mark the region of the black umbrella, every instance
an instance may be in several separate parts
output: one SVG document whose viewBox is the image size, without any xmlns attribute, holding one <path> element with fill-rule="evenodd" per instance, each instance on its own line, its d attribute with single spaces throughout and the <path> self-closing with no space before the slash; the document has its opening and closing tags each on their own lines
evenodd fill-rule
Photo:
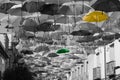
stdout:
<svg viewBox="0 0 120 80">
<path fill-rule="evenodd" d="M 15 3 L 11 3 L 10 2 L 6 3 L 0 4 L 0 13 L 3 13 L 7 14 L 9 12 L 7 12 L 13 5 L 17 5 Z"/>
<path fill-rule="evenodd" d="M 46 2 L 38 1 L 40 2 L 31 1 L 29 2 L 25 2 L 22 7 L 22 10 L 25 11 L 30 12 L 28 13 L 39 12 L 39 8 L 41 8 L 45 3 Z"/>
<path fill-rule="evenodd" d="M 39 46 L 35 48 L 34 52 L 38 52 L 45 51 L 50 51 L 49 47 L 47 46 Z"/>
<path fill-rule="evenodd" d="M 21 53 L 26 54 L 33 54 L 33 52 L 29 50 L 22 50 Z"/>
<path fill-rule="evenodd" d="M 45 32 L 54 31 L 60 29 L 60 25 L 53 25 L 53 23 L 51 22 L 45 22 L 41 24 L 37 27 L 38 32 L 39 31 L 43 31 Z"/>
<path fill-rule="evenodd" d="M 75 40 L 80 43 L 87 42 L 92 42 L 96 40 L 101 38 L 102 36 L 102 34 L 100 34 L 96 36 L 90 35 L 91 36 L 86 36 L 78 38 L 78 40 Z"/>
<path fill-rule="evenodd" d="M 50 53 L 46 56 L 49 57 L 57 57 L 60 56 L 55 53 Z"/>
<path fill-rule="evenodd" d="M 77 30 L 79 31 L 74 31 L 70 34 L 76 36 L 86 36 L 94 34 L 88 31 L 82 30 Z"/>
<path fill-rule="evenodd" d="M 120 38 L 120 34 L 116 33 L 114 34 L 105 35 L 101 38 L 104 40 L 111 40 L 109 41 L 114 40 Z"/>
<path fill-rule="evenodd" d="M 108 12 L 116 11 L 120 11 L 120 1 L 118 0 L 98 0 L 91 6 L 96 10 L 98 10 Z"/>
<path fill-rule="evenodd" d="M 59 7 L 59 5 L 57 4 L 44 4 L 39 10 L 39 12 L 43 13 L 42 14 L 55 15 L 60 14 L 58 13 Z"/>
</svg>

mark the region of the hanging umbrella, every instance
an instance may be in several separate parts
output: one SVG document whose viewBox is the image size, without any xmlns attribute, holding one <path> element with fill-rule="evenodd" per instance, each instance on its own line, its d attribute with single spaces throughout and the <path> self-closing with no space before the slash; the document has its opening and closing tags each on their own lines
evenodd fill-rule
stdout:
<svg viewBox="0 0 120 80">
<path fill-rule="evenodd" d="M 41 57 L 40 60 L 48 62 L 51 62 L 51 60 L 46 57 Z"/>
<path fill-rule="evenodd" d="M 70 59 L 79 59 L 81 58 L 73 54 L 67 54 L 66 53 L 65 58 Z"/>
<path fill-rule="evenodd" d="M 119 18 L 115 18 L 117 19 L 111 22 L 110 20 L 110 22 L 103 25 L 102 27 L 105 32 L 109 32 L 118 33 L 120 32 L 120 26 L 119 28 L 120 22 L 120 17 L 117 17 Z"/>
<path fill-rule="evenodd" d="M 9 0 L 0 0 L 0 3 L 4 3 L 9 2 Z"/>
<path fill-rule="evenodd" d="M 120 11 L 120 1 L 118 0 L 98 0 L 91 6 L 96 10 L 107 12 Z"/>
<path fill-rule="evenodd" d="M 29 50 L 22 50 L 21 53 L 26 54 L 33 54 L 33 52 Z"/>
<path fill-rule="evenodd" d="M 19 16 L 23 17 L 24 16 L 29 15 L 29 13 L 21 10 L 22 6 L 22 4 L 17 4 L 19 5 L 15 5 L 10 8 L 7 12 L 11 15 Z"/>
<path fill-rule="evenodd" d="M 38 31 L 37 30 L 38 23 L 34 20 L 32 19 L 27 18 L 29 19 L 25 19 L 23 22 L 22 27 L 25 29 L 23 30 L 34 32 Z"/>
<path fill-rule="evenodd" d="M 45 22 L 41 24 L 37 27 L 38 32 L 39 31 L 41 31 L 46 32 L 58 30 L 60 27 L 60 25 L 53 25 L 53 23 L 51 22 Z"/>
<path fill-rule="evenodd" d="M 30 13 L 39 12 L 39 9 L 46 3 L 42 1 L 37 2 L 33 1 L 29 1 L 28 3 L 27 1 L 23 4 L 22 9 L 22 10 Z"/>
<path fill-rule="evenodd" d="M 105 21 L 104 22 L 101 27 L 104 28 L 106 28 L 107 26 L 107 29 L 110 25 L 110 27 L 114 27 L 116 25 L 112 25 L 120 18 L 120 12 L 118 11 L 114 11 L 116 12 L 111 12 L 107 13 L 109 14 L 109 19 Z"/>
<path fill-rule="evenodd" d="M 102 34 L 100 34 L 96 36 L 93 35 L 81 37 L 77 38 L 79 39 L 75 41 L 81 43 L 90 42 L 94 42 L 96 40 L 100 39 L 102 36 Z"/>
<path fill-rule="evenodd" d="M 62 4 L 67 2 L 74 1 L 74 0 L 45 0 L 45 2 L 52 4 Z M 75 0 L 77 1 L 78 1 L 80 0 Z"/>
<path fill-rule="evenodd" d="M 41 43 L 52 44 L 53 44 L 53 42 L 52 38 L 49 37 L 51 36 L 45 36 L 44 34 L 44 37 L 36 37 L 36 38 L 40 44 Z"/>
<path fill-rule="evenodd" d="M 34 20 L 39 24 L 46 22 L 48 19 L 52 19 L 53 18 L 49 15 L 47 15 L 39 13 L 33 13 L 32 15 L 24 16 L 26 18 L 33 19 Z"/>
<path fill-rule="evenodd" d="M 75 29 L 78 30 L 83 30 L 88 31 L 92 33 L 98 33 L 102 32 L 101 28 L 100 28 L 96 25 L 91 23 L 85 22 L 81 23 L 80 23 L 76 25 Z"/>
<path fill-rule="evenodd" d="M 116 33 L 112 33 L 112 34 L 105 32 L 107 33 L 103 33 L 102 39 L 105 40 L 111 40 L 109 41 L 114 40 L 120 38 L 120 34 Z"/>
<path fill-rule="evenodd" d="M 55 53 L 50 53 L 46 56 L 49 57 L 57 57 L 60 56 Z"/>
<path fill-rule="evenodd" d="M 99 22 L 103 21 L 108 20 L 108 15 L 105 13 L 101 11 L 93 11 L 91 12 L 90 12 L 83 17 L 83 21 L 90 22 Z"/>
<path fill-rule="evenodd" d="M 40 8 L 39 12 L 42 14 L 55 15 L 59 14 L 58 13 L 59 7 L 57 4 L 45 4 Z"/>
<path fill-rule="evenodd" d="M 71 34 L 71 35 L 76 36 L 86 36 L 94 34 L 90 32 L 85 30 L 79 30 L 77 31 L 73 31 Z"/>
<path fill-rule="evenodd" d="M 91 44 L 94 46 L 103 46 L 108 44 L 114 41 L 111 40 L 99 40 Z"/>
<path fill-rule="evenodd" d="M 0 22 L 2 23 L 0 24 L 7 24 L 9 26 L 10 25 L 14 27 L 21 25 L 20 24 L 24 19 L 18 16 L 14 16 L 8 15 L 6 16 L 2 18 L 1 18 Z"/>
<path fill-rule="evenodd" d="M 50 50 L 48 46 L 39 46 L 35 48 L 34 51 L 35 52 L 47 51 L 51 51 Z"/>
<path fill-rule="evenodd" d="M 15 5 L 15 3 L 13 3 L 7 2 L 9 3 L 4 3 L 0 4 L 0 13 L 3 13 L 7 14 L 9 12 L 7 12 L 11 7 Z"/>
<path fill-rule="evenodd" d="M 9 0 L 12 1 L 21 1 L 22 2 L 27 0 Z"/>
<path fill-rule="evenodd" d="M 70 52 L 71 51 L 65 48 L 63 48 L 58 50 L 57 51 L 56 53 L 58 54 L 61 54 Z"/>
<path fill-rule="evenodd" d="M 61 40 L 63 35 L 69 35 L 67 34 L 69 33 L 65 32 L 60 31 L 62 32 L 57 31 L 55 32 L 51 32 L 50 36 L 52 37 L 50 38 L 57 40 Z"/>
<path fill-rule="evenodd" d="M 88 4 L 78 1 L 76 2 L 69 2 L 62 4 L 62 6 L 60 8 L 59 13 L 65 15 L 74 15 L 72 16 L 77 15 L 81 15 L 81 14 L 89 12 L 90 9 L 92 9 Z"/>
<path fill-rule="evenodd" d="M 76 23 L 77 22 L 83 19 L 80 17 L 72 17 L 64 16 L 60 16 L 62 17 L 56 18 L 55 22 L 57 23 L 68 24 L 70 23 L 73 24 L 75 19 Z"/>
</svg>

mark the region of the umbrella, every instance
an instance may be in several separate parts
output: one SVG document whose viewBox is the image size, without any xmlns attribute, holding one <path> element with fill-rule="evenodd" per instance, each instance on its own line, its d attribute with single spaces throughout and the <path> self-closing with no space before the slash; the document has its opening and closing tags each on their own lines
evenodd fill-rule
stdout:
<svg viewBox="0 0 120 80">
<path fill-rule="evenodd" d="M 96 36 L 93 35 L 81 37 L 77 38 L 79 39 L 75 41 L 81 43 L 88 42 L 92 42 L 96 40 L 101 38 L 102 36 L 102 34 L 100 34 Z"/>
<path fill-rule="evenodd" d="M 22 50 L 21 53 L 26 54 L 33 54 L 33 52 L 29 50 Z"/>
<path fill-rule="evenodd" d="M 15 6 L 15 3 L 11 3 L 9 2 L 7 3 L 2 3 L 0 6 L 0 12 L 3 13 L 7 14 L 7 12 L 14 4 Z"/>
<path fill-rule="evenodd" d="M 39 31 L 43 31 L 46 32 L 58 30 L 60 27 L 60 25 L 53 25 L 53 23 L 51 22 L 45 22 L 41 24 L 37 27 L 38 32 Z"/>
<path fill-rule="evenodd" d="M 22 2 L 26 0 L 9 0 L 12 1 L 22 1 Z"/>
<path fill-rule="evenodd" d="M 17 4 L 19 5 L 15 5 L 10 8 L 7 12 L 11 15 L 20 16 L 24 16 L 29 15 L 29 13 L 21 10 L 22 6 L 22 4 Z"/>
<path fill-rule="evenodd" d="M 25 19 L 23 22 L 22 27 L 25 29 L 23 30 L 35 32 L 37 31 L 37 29 L 38 24 L 35 20 L 31 19 L 27 18 L 29 19 Z"/>
<path fill-rule="evenodd" d="M 79 30 L 77 31 L 73 31 L 71 34 L 71 35 L 76 36 L 86 36 L 94 34 L 90 32 L 85 30 Z"/>
<path fill-rule="evenodd" d="M 65 55 L 65 58 L 70 59 L 79 59 L 81 58 L 77 56 L 72 54 L 69 54 Z"/>
<path fill-rule="evenodd" d="M 98 10 L 107 12 L 120 11 L 120 1 L 118 0 L 98 0 L 91 6 L 96 10 Z"/>
<path fill-rule="evenodd" d="M 69 2 L 62 4 L 62 6 L 60 8 L 59 13 L 65 15 L 81 15 L 81 14 L 89 12 L 90 9 L 92 9 L 88 4 L 78 1 L 76 2 Z"/>
<path fill-rule="evenodd" d="M 57 52 L 55 53 L 59 54 L 71 52 L 69 51 L 71 50 L 64 48 L 57 50 Z"/>
<path fill-rule="evenodd" d="M 72 1 L 80 1 L 78 0 L 46 0 L 44 1 L 50 4 L 61 4 Z"/>
<path fill-rule="evenodd" d="M 40 8 L 39 12 L 42 14 L 55 15 L 59 14 L 58 13 L 59 7 L 57 4 L 45 4 Z"/>
<path fill-rule="evenodd" d="M 64 35 L 68 35 L 68 33 L 66 32 L 61 32 L 55 31 L 57 32 L 51 32 L 50 36 L 51 36 L 52 39 L 59 40 L 63 39 L 62 36 Z"/>
<path fill-rule="evenodd" d="M 120 12 L 118 11 L 114 12 L 110 12 L 108 13 L 109 15 L 110 13 L 109 18 L 106 22 L 105 20 L 104 23 L 102 25 L 103 28 L 110 27 L 108 26 L 113 27 L 116 25 L 112 25 L 116 22 L 116 20 L 117 22 L 120 17 Z"/>
<path fill-rule="evenodd" d="M 7 24 L 9 27 L 10 25 L 15 27 L 19 25 L 20 25 L 20 24 L 24 19 L 18 16 L 14 16 L 8 15 L 4 17 L 0 20 L 1 24 Z"/>
<path fill-rule="evenodd" d="M 92 33 L 98 33 L 102 32 L 101 28 L 100 28 L 94 24 L 86 22 L 84 23 L 80 23 L 76 25 L 75 29 L 78 30 L 83 30 L 88 31 Z"/>
<path fill-rule="evenodd" d="M 113 15 L 110 16 L 110 20 L 109 20 L 102 25 L 102 30 L 103 28 L 104 32 L 108 32 L 119 33 L 120 31 L 120 26 L 119 28 L 120 23 L 120 19 L 119 15 L 120 13 L 118 12 L 113 12 Z"/>
<path fill-rule="evenodd" d="M 111 40 L 109 41 L 114 40 L 120 38 L 120 34 L 116 33 L 108 34 L 110 33 L 103 33 L 102 39 L 105 40 Z"/>
<path fill-rule="evenodd" d="M 46 57 L 41 57 L 40 60 L 48 62 L 51 62 L 51 60 Z"/>
<path fill-rule="evenodd" d="M 46 56 L 49 57 L 57 57 L 60 56 L 55 53 L 50 53 Z"/>
<path fill-rule="evenodd" d="M 42 1 L 37 2 L 33 1 L 29 1 L 28 3 L 27 1 L 23 4 L 22 9 L 24 11 L 26 11 L 30 13 L 37 12 L 39 12 L 39 9 L 46 3 Z"/>
<path fill-rule="evenodd" d="M 62 16 L 58 18 L 57 17 L 55 22 L 58 23 L 67 24 L 71 23 L 72 25 L 76 20 L 76 22 L 82 20 L 82 18 L 80 17 L 72 17 Z"/>
<path fill-rule="evenodd" d="M 35 52 L 47 51 L 51 51 L 50 50 L 48 46 L 39 46 L 35 48 L 34 51 Z"/>
<path fill-rule="evenodd" d="M 103 21 L 108 20 L 108 16 L 105 12 L 99 11 L 93 11 L 91 12 L 90 12 L 83 17 L 83 21 L 90 22 L 99 22 Z"/>
<path fill-rule="evenodd" d="M 0 3 L 4 3 L 9 2 L 9 0 L 0 0 Z"/>
<path fill-rule="evenodd" d="M 99 40 L 91 44 L 94 46 L 103 46 L 108 44 L 114 41 L 111 40 Z"/>
</svg>

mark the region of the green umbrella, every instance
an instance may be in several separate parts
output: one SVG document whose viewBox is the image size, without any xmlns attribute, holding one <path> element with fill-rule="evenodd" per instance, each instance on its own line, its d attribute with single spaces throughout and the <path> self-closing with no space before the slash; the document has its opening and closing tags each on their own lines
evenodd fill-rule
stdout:
<svg viewBox="0 0 120 80">
<path fill-rule="evenodd" d="M 66 53 L 70 52 L 68 49 L 64 48 L 60 49 L 55 53 L 59 54 Z"/>
</svg>

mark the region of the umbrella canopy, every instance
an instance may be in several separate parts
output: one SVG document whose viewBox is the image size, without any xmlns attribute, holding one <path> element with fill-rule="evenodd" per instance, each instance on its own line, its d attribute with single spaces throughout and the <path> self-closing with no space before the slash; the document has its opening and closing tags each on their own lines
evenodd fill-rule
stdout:
<svg viewBox="0 0 120 80">
<path fill-rule="evenodd" d="M 55 15 L 59 14 L 58 13 L 59 7 L 57 4 L 44 4 L 39 10 L 40 13 L 41 11 L 41 15 L 42 14 Z"/>
<path fill-rule="evenodd" d="M 118 33 L 120 32 L 120 26 L 119 28 L 120 24 L 120 17 L 118 16 L 119 17 L 115 19 L 115 20 L 111 22 L 111 21 L 108 23 L 103 25 L 102 27 L 105 32 L 109 32 Z"/>
<path fill-rule="evenodd" d="M 63 39 L 62 36 L 64 35 L 68 35 L 68 33 L 66 32 L 59 32 L 55 31 L 57 32 L 52 32 L 50 35 L 52 39 L 59 40 Z"/>
<path fill-rule="evenodd" d="M 89 12 L 90 9 L 92 9 L 88 4 L 78 1 L 76 2 L 68 2 L 63 4 L 60 8 L 59 13 L 65 15 L 81 15 L 81 14 Z"/>
<path fill-rule="evenodd" d="M 24 20 L 22 25 L 24 29 L 24 30 L 34 32 L 38 31 L 37 30 L 38 23 L 34 20 L 32 19 L 27 18 L 29 19 L 26 19 Z"/>
<path fill-rule="evenodd" d="M 22 50 L 21 53 L 26 54 L 33 54 L 33 52 L 29 50 Z"/>
<path fill-rule="evenodd" d="M 40 60 L 48 62 L 51 62 L 51 60 L 46 57 L 41 57 Z"/>
<path fill-rule="evenodd" d="M 71 52 L 69 51 L 71 50 L 64 48 L 57 50 L 57 52 L 55 53 L 59 54 Z"/>
<path fill-rule="evenodd" d="M 39 46 L 35 48 L 34 51 L 35 52 L 47 51 L 51 51 L 50 50 L 48 46 Z"/>
<path fill-rule="evenodd" d="M 78 25 L 74 28 L 77 30 L 83 30 L 88 31 L 92 33 L 98 33 L 102 32 L 101 28 L 100 28 L 96 25 L 91 23 L 86 22 L 82 23 L 76 24 Z"/>
<path fill-rule="evenodd" d="M 86 36 L 94 34 L 90 32 L 85 30 L 79 30 L 77 31 L 73 31 L 71 34 L 71 35 L 76 36 Z"/>
<path fill-rule="evenodd" d="M 53 23 L 51 22 L 45 22 L 41 24 L 37 27 L 38 32 L 39 31 L 43 31 L 45 32 L 54 31 L 60 29 L 60 25 L 53 25 Z"/>
<path fill-rule="evenodd" d="M 4 13 L 7 14 L 8 12 L 7 11 L 14 5 L 16 4 L 14 3 L 13 3 L 7 2 L 9 3 L 4 3 L 0 4 L 0 13 Z"/>
<path fill-rule="evenodd" d="M 93 11 L 91 12 L 90 12 L 83 17 L 83 21 L 90 22 L 101 22 L 107 20 L 108 20 L 108 15 L 105 13 L 101 11 Z"/>
<path fill-rule="evenodd" d="M 67 54 L 66 53 L 65 58 L 70 59 L 79 59 L 81 58 L 73 54 Z"/>
<path fill-rule="evenodd" d="M 57 57 L 60 56 L 55 53 L 50 53 L 46 56 L 49 57 Z"/>
<path fill-rule="evenodd" d="M 92 45 L 97 46 L 103 46 L 108 44 L 112 42 L 112 40 L 99 40 L 93 43 L 92 44 Z"/>
<path fill-rule="evenodd" d="M 61 4 L 72 1 L 80 1 L 78 0 L 45 0 L 45 2 L 52 4 Z"/>
<path fill-rule="evenodd" d="M 109 41 L 114 40 L 120 38 L 120 34 L 116 33 L 108 34 L 110 33 L 103 33 L 102 39 L 105 40 L 111 40 Z"/>
<path fill-rule="evenodd" d="M 9 0 L 12 1 L 22 1 L 22 2 L 26 0 Z"/>
<path fill-rule="evenodd" d="M 39 9 L 46 3 L 42 1 L 37 2 L 33 1 L 29 1 L 28 3 L 27 1 L 23 4 L 22 9 L 24 11 L 26 11 L 30 13 L 37 12 L 39 12 Z"/>
<path fill-rule="evenodd" d="M 93 35 L 81 37 L 77 38 L 79 39 L 75 41 L 81 43 L 88 42 L 92 42 L 96 40 L 101 38 L 102 36 L 102 34 L 100 34 L 96 36 Z"/>
<path fill-rule="evenodd" d="M 76 20 L 76 22 L 82 20 L 82 18 L 80 17 L 72 17 L 62 16 L 58 18 L 57 18 L 55 22 L 58 23 L 67 24 L 71 23 L 72 25 Z"/>
<path fill-rule="evenodd" d="M 114 11 L 116 12 L 111 12 L 107 13 L 109 14 L 109 18 L 106 22 L 105 20 L 104 23 L 102 25 L 103 29 L 104 28 L 108 26 L 111 26 L 112 25 L 113 28 L 114 26 L 112 24 L 114 24 L 116 20 L 117 21 L 120 17 L 120 12 L 118 11 Z"/>
<path fill-rule="evenodd" d="M 15 5 L 10 8 L 7 12 L 11 15 L 20 16 L 25 16 L 30 14 L 26 12 L 21 10 L 22 6 L 22 4 L 17 4 L 19 5 Z"/>
<path fill-rule="evenodd" d="M 21 23 L 21 22 L 25 19 L 18 16 L 14 16 L 8 15 L 4 17 L 0 20 L 1 24 L 5 24 L 10 25 L 15 27 L 20 25 Z"/>
<path fill-rule="evenodd" d="M 120 1 L 118 0 L 98 0 L 91 6 L 96 10 L 98 10 L 107 12 L 120 11 Z"/>
</svg>

